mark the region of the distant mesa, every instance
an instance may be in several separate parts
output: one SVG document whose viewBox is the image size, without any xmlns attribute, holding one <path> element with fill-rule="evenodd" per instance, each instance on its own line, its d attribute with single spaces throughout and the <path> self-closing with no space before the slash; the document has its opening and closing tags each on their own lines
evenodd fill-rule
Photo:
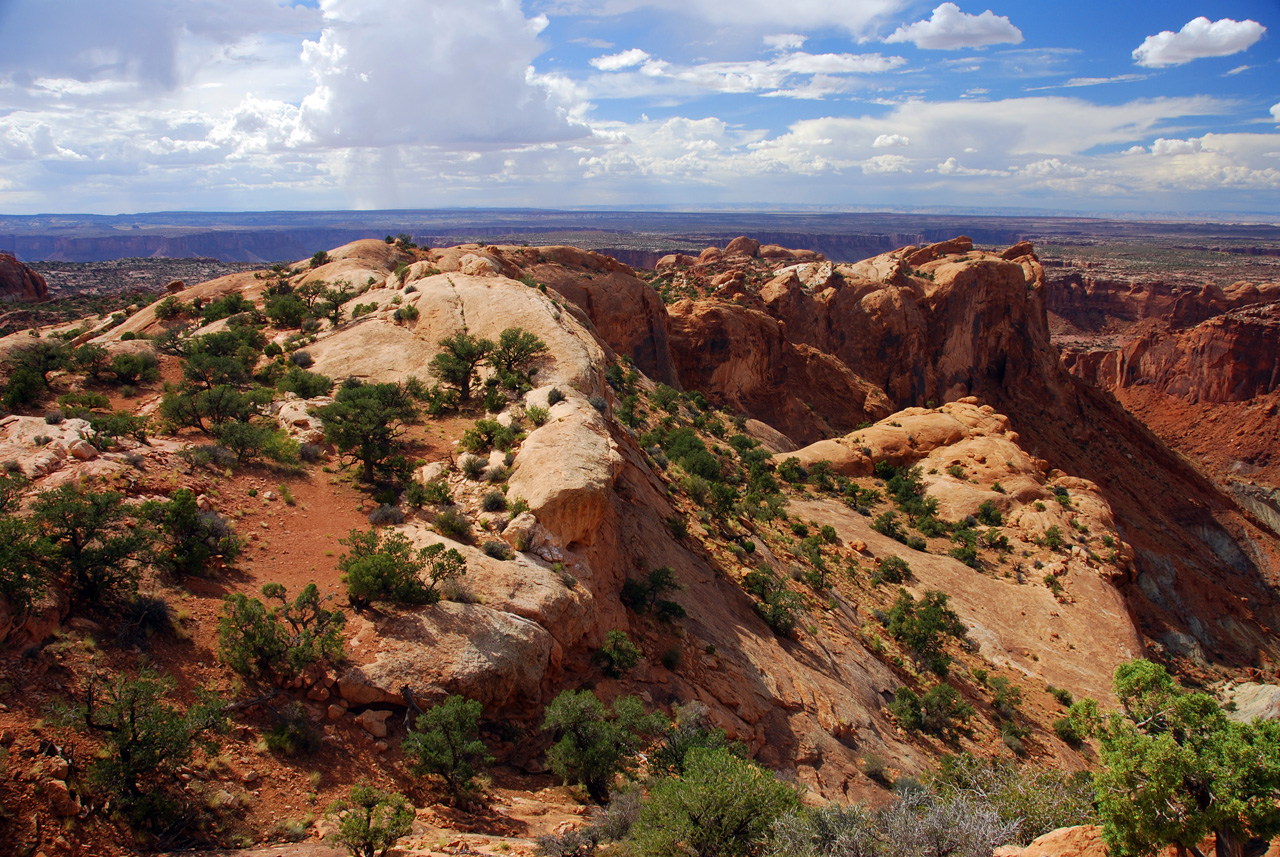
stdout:
<svg viewBox="0 0 1280 857">
<path fill-rule="evenodd" d="M 48 287 L 44 277 L 19 261 L 12 255 L 0 252 L 0 300 L 7 302 L 41 302 L 49 299 Z"/>
</svg>

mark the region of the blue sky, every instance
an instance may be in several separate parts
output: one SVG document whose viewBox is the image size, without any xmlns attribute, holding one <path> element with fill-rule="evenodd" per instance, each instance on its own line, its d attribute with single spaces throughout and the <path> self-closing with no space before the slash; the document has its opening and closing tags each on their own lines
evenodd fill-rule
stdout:
<svg viewBox="0 0 1280 857">
<path fill-rule="evenodd" d="M 912 2 L 908 0 L 354 0 L 119 0 L 0 0 L 0 213 L 508 206 L 773 205 L 1022 207 L 1069 212 L 1215 212 L 1280 218 L 1280 2 Z"/>
</svg>

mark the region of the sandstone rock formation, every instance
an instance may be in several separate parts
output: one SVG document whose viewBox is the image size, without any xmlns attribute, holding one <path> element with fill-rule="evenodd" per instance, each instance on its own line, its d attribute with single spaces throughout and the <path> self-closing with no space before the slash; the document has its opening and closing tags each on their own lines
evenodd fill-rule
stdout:
<svg viewBox="0 0 1280 857">
<path fill-rule="evenodd" d="M 1146 334 L 1117 349 L 1065 350 L 1063 360 L 1069 371 L 1108 391 L 1140 385 L 1193 404 L 1201 402 L 1242 402 L 1280 390 L 1280 303 L 1268 303 L 1224 313 L 1187 330 L 1175 331 L 1162 330 Z"/>
<path fill-rule="evenodd" d="M 0 301 L 42 302 L 49 299 L 49 294 L 47 284 L 43 276 L 17 260 L 12 254 L 0 253 Z"/>
</svg>

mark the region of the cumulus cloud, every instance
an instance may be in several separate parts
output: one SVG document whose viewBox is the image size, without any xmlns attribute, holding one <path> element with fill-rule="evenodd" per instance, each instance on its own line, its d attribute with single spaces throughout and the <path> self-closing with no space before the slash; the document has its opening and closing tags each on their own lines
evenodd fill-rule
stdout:
<svg viewBox="0 0 1280 857">
<path fill-rule="evenodd" d="M 1213 22 L 1202 15 L 1190 21 L 1178 32 L 1166 31 L 1147 37 L 1141 45 L 1131 53 L 1138 65 L 1157 68 L 1183 64 L 1199 58 L 1226 56 L 1244 51 L 1258 41 L 1267 29 L 1254 20 L 1236 21 L 1227 17 Z"/>
<path fill-rule="evenodd" d="M 1160 157 L 1167 156 L 1193 154 L 1202 151 L 1202 144 L 1200 139 L 1193 138 L 1189 139 L 1174 139 L 1158 138 L 1152 143 L 1151 150 L 1152 155 Z"/>
<path fill-rule="evenodd" d="M 304 42 L 303 60 L 314 80 L 314 90 L 303 99 L 295 141 L 327 146 L 380 146 L 404 144 L 481 146 L 569 139 L 583 134 L 549 103 L 547 92 L 529 78 L 530 65 L 543 49 L 536 36 L 546 25 L 546 17 L 525 18 L 518 4 L 503 0 L 448 0 L 424 5 L 416 0 L 323 0 L 324 28 L 318 40 Z"/>
<path fill-rule="evenodd" d="M 1280 103 L 1277 103 L 1270 108 L 1270 112 L 1274 120 L 1280 125 Z"/>
<path fill-rule="evenodd" d="M 871 158 L 861 164 L 861 169 L 864 174 L 870 175 L 894 173 L 912 173 L 907 157 L 899 155 L 879 155 Z"/>
<path fill-rule="evenodd" d="M 938 164 L 935 169 L 941 175 L 962 177 L 975 176 L 1001 176 L 1008 175 L 1010 171 L 980 168 L 971 168 L 959 164 L 958 159 L 953 156 Z"/>
<path fill-rule="evenodd" d="M 776 32 L 780 29 L 808 31 L 824 28 L 835 28 L 860 38 L 868 37 L 876 27 L 910 5 L 910 0 L 855 0 L 837 3 L 830 0 L 789 0 L 783 4 L 775 0 L 735 0 L 730 10 L 723 0 L 612 0 L 606 3 L 593 2 L 572 2 L 558 4 L 567 10 L 593 14 L 609 13 L 620 14 L 640 9 L 660 9 L 692 16 L 719 25 L 723 25 L 730 14 L 735 29 L 752 28 L 765 28 L 765 32 Z"/>
<path fill-rule="evenodd" d="M 877 136 L 872 144 L 874 148 L 905 147 L 910 145 L 910 141 L 908 137 L 898 134 L 882 134 Z"/>
<path fill-rule="evenodd" d="M 644 50 L 636 48 L 615 54 L 597 57 L 590 60 L 590 65 L 602 71 L 616 71 L 640 65 L 649 59 L 650 55 Z"/>
<path fill-rule="evenodd" d="M 778 34 L 767 35 L 763 37 L 764 44 L 770 49 L 776 51 L 782 51 L 797 50 L 804 45 L 806 38 L 802 35 L 790 33 Z"/>
<path fill-rule="evenodd" d="M 320 16 L 316 9 L 272 0 L 185 0 L 181 4 L 165 0 L 133 0 L 127 3 L 104 3 L 99 0 L 60 0 L 55 11 L 46 3 L 22 2 L 0 4 L 0 29 L 11 35 L 0 58 L 0 72 L 12 71 L 24 77 L 66 78 L 80 81 L 123 80 L 166 89 L 176 87 L 190 72 L 191 60 L 206 54 L 204 47 L 240 44 L 267 34 L 305 34 L 319 28 Z"/>
<path fill-rule="evenodd" d="M 905 65 L 905 58 L 876 53 L 864 54 L 834 53 L 818 54 L 796 51 L 778 53 L 766 59 L 742 61 L 710 62 L 685 65 L 650 57 L 642 61 L 637 68 L 622 68 L 583 83 L 580 94 L 584 98 L 631 98 L 653 96 L 676 97 L 697 97 L 708 92 L 743 94 L 757 93 L 771 96 L 815 99 L 850 89 L 849 78 L 856 75 L 882 74 Z"/>
<path fill-rule="evenodd" d="M 1023 40 L 1023 34 L 1006 16 L 997 16 L 990 9 L 978 15 L 966 14 L 954 3 L 946 1 L 934 9 L 929 19 L 901 26 L 883 40 L 887 43 L 912 42 L 920 49 L 939 50 L 949 50 L 979 47 L 997 44 L 1020 44 Z"/>
</svg>

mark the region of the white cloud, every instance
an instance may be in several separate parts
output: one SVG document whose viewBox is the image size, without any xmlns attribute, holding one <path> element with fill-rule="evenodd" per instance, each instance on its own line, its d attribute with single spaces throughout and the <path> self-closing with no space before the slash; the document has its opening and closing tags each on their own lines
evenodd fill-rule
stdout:
<svg viewBox="0 0 1280 857">
<path fill-rule="evenodd" d="M 861 165 L 862 172 L 867 175 L 872 175 L 894 173 L 908 173 L 912 172 L 909 159 L 901 155 L 879 155 L 869 159 Z"/>
<path fill-rule="evenodd" d="M 1064 88 L 1072 88 L 1099 85 L 1108 83 L 1141 81 L 1147 79 L 1150 75 L 1131 73 L 1106 77 L 1077 77 L 1069 79 L 1066 83 L 1061 85 Z"/>
<path fill-rule="evenodd" d="M 770 49 L 776 51 L 782 51 L 797 50 L 804 45 L 806 38 L 802 35 L 789 33 L 785 34 L 777 34 L 767 35 L 763 37 L 764 44 Z"/>
<path fill-rule="evenodd" d="M 1010 171 L 966 167 L 958 163 L 958 159 L 953 156 L 938 164 L 935 169 L 940 174 L 948 176 L 966 177 L 973 176 L 1001 176 L 1008 175 Z"/>
<path fill-rule="evenodd" d="M 323 0 L 324 28 L 318 41 L 305 41 L 302 60 L 314 79 L 314 89 L 302 101 L 295 141 L 324 146 L 380 146 L 404 144 L 471 147 L 568 139 L 583 134 L 549 103 L 547 92 L 526 76 L 531 63 L 544 50 L 536 38 L 546 22 L 542 16 L 526 19 L 518 4 L 505 0 L 456 0 L 426 4 L 411 0 Z"/>
<path fill-rule="evenodd" d="M 1131 53 L 1139 65 L 1156 68 L 1183 64 L 1199 58 L 1226 56 L 1246 50 L 1260 39 L 1267 29 L 1254 20 L 1236 21 L 1227 17 L 1213 22 L 1202 15 L 1190 21 L 1177 33 L 1166 31 L 1147 37 L 1141 45 Z"/>
<path fill-rule="evenodd" d="M 1235 76 L 1254 67 L 1246 64 L 1235 67 L 1224 73 L 1224 76 Z"/>
<path fill-rule="evenodd" d="M 615 54 L 597 57 L 590 60 L 590 65 L 603 71 L 616 71 L 640 65 L 651 57 L 647 52 L 638 48 L 634 48 Z"/>
<path fill-rule="evenodd" d="M 872 144 L 874 148 L 905 147 L 910 145 L 910 141 L 908 137 L 898 134 L 882 134 L 877 136 Z"/>
<path fill-rule="evenodd" d="M 1187 140 L 1158 138 L 1153 143 L 1151 147 L 1151 155 L 1159 157 L 1199 153 L 1203 147 L 1200 139 L 1192 138 Z"/>
<path fill-rule="evenodd" d="M 829 0 L 735 0 L 731 7 L 726 5 L 725 0 L 606 0 L 572 0 L 558 4 L 564 12 L 595 15 L 606 14 L 619 15 L 639 9 L 658 9 L 699 18 L 716 25 L 724 25 L 730 22 L 735 30 L 763 28 L 764 33 L 776 33 L 782 27 L 789 31 L 811 31 L 826 28 L 834 28 L 860 38 L 869 38 L 876 26 L 888 20 L 910 5 L 910 0 L 844 0 L 840 3 Z"/>
<path fill-rule="evenodd" d="M 998 16 L 989 10 L 977 15 L 965 13 L 954 3 L 946 1 L 934 9 L 929 19 L 901 26 L 885 39 L 886 43 L 913 42 L 919 49 L 948 50 L 979 47 L 997 44 L 1020 44 L 1023 40 L 1023 34 L 1006 16 Z"/>
<path fill-rule="evenodd" d="M 681 65 L 649 56 L 638 68 L 622 69 L 590 78 L 581 84 L 581 96 L 586 99 L 656 97 L 679 98 L 699 97 L 707 92 L 745 94 L 756 93 L 778 97 L 817 99 L 850 90 L 852 76 L 884 73 L 900 67 L 906 63 L 905 58 L 878 54 L 814 54 L 798 51 L 779 53 L 767 59 L 743 61 L 709 62 L 691 65 Z"/>
<path fill-rule="evenodd" d="M 0 62 L 0 72 L 11 70 L 33 77 L 68 78 L 85 82 L 107 80 L 130 81 L 164 89 L 175 88 L 191 74 L 193 60 L 205 56 L 207 46 L 239 45 L 261 34 L 303 34 L 318 29 L 320 17 L 316 9 L 269 0 L 185 0 L 180 4 L 165 0 L 131 0 L 127 3 L 104 3 L 97 0 L 60 0 L 55 10 L 45 3 L 33 2 L 0 4 L 3 31 L 9 35 Z"/>
<path fill-rule="evenodd" d="M 1280 103 L 1277 103 L 1270 108 L 1270 112 L 1274 120 L 1280 125 Z"/>
</svg>

